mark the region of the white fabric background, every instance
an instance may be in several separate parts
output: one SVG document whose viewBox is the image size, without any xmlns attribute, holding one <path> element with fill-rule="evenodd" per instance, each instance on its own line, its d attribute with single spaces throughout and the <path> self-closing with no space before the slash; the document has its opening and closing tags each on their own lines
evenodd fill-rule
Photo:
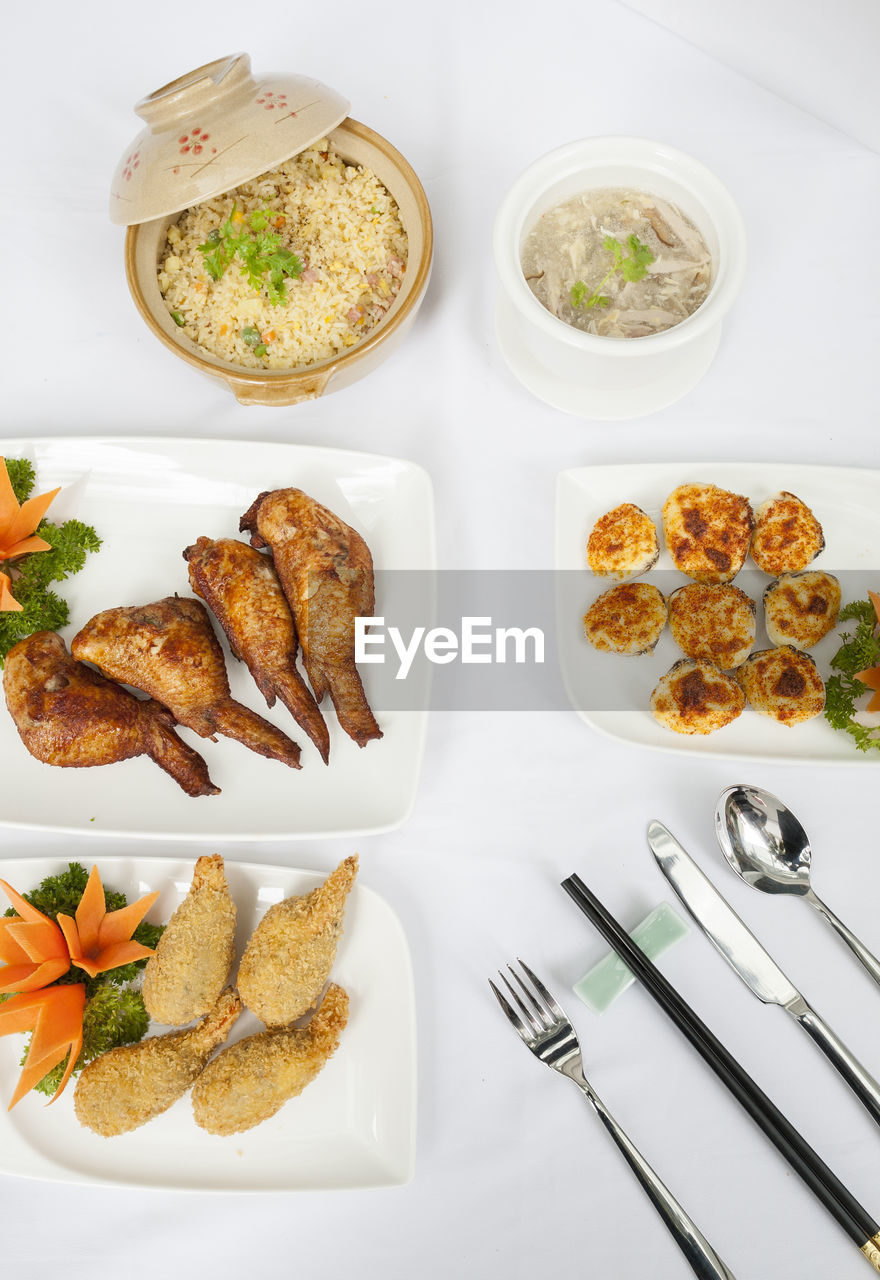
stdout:
<svg viewBox="0 0 880 1280">
<path fill-rule="evenodd" d="M 593 462 L 727 459 L 877 466 L 878 156 L 859 142 L 615 0 L 384 8 L 353 0 L 313 8 L 155 2 L 142 13 L 102 0 L 75 7 L 54 0 L 5 13 L 0 88 L 5 114 L 0 212 L 4 239 L 2 435 L 111 433 L 246 438 L 357 448 L 413 458 L 435 481 L 441 567 L 550 568 L 556 471 Z M 227 846 L 228 855 L 325 869 L 357 847 L 364 880 L 393 904 L 411 937 L 419 1013 L 420 1105 L 416 1179 L 401 1190 L 332 1194 L 175 1196 L 0 1179 L 4 1272 L 17 1278 L 78 1277 L 117 1265 L 133 1277 L 188 1274 L 520 1279 L 544 1270 L 614 1279 L 691 1274 L 576 1091 L 532 1061 L 496 1009 L 485 979 L 505 959 L 521 953 L 561 992 L 606 950 L 557 885 L 576 869 L 630 926 L 667 894 L 643 841 L 646 822 L 656 815 L 709 859 L 713 800 L 729 782 L 751 779 L 786 797 L 814 839 L 817 888 L 876 950 L 876 772 L 736 764 L 647 753 L 597 737 L 573 714 L 435 714 L 416 809 L 402 830 L 366 840 Z M 407 344 L 371 378 L 325 400 L 288 409 L 247 409 L 170 357 L 145 329 L 128 297 L 122 270 L 123 232 L 107 221 L 108 184 L 119 155 L 139 128 L 132 103 L 176 74 L 244 48 L 258 70 L 301 69 L 350 96 L 353 113 L 396 144 L 422 177 L 435 218 L 436 262 L 429 294 Z M 495 349 L 490 241 L 493 214 L 509 183 L 536 156 L 573 137 L 627 132 L 665 139 L 711 164 L 740 202 L 751 240 L 749 276 L 710 374 L 682 403 L 641 422 L 607 426 L 570 419 L 536 402 L 511 377 Z M 864 1276 L 866 1262 L 640 990 L 632 990 L 599 1021 L 570 997 L 593 1082 L 741 1280 Z M 872 1212 L 880 1215 L 880 1134 L 826 1064 L 778 1010 L 763 1009 L 694 934 L 664 959 L 664 970 Z M 727 876 L 725 892 L 867 1065 L 879 1068 L 878 991 L 805 905 L 762 898 Z M 91 858 L 94 842 L 0 832 L 3 851 Z M 850 5 L 852 49 L 871 33 L 871 4 Z M 863 89 L 837 62 L 824 67 L 843 101 Z M 140 840 L 137 853 L 170 851 Z"/>
</svg>

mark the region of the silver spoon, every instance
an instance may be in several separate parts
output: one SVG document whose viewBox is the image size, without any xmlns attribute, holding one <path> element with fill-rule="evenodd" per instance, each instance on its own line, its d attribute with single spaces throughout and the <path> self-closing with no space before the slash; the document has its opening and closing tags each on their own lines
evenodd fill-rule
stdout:
<svg viewBox="0 0 880 1280">
<path fill-rule="evenodd" d="M 738 785 L 726 789 L 720 796 L 715 809 L 716 834 L 723 853 L 731 867 L 752 887 L 768 893 L 789 893 L 803 897 L 824 916 L 875 980 L 880 984 L 880 962 L 814 892 L 810 885 L 811 848 L 806 833 L 798 820 L 778 798 L 761 788 Z"/>
</svg>

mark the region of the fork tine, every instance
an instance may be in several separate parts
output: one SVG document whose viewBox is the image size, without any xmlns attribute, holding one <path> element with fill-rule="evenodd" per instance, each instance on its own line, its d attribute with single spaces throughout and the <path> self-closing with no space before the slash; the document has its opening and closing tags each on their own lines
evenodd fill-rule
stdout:
<svg viewBox="0 0 880 1280">
<path fill-rule="evenodd" d="M 540 1021 L 540 1031 L 552 1030 L 553 1020 L 548 1014 L 547 1010 L 539 1001 L 512 966 L 508 965 L 508 969 L 525 995 Z M 527 966 L 521 966 L 529 973 Z M 522 965 L 522 961 L 518 962 Z"/>
<path fill-rule="evenodd" d="M 489 984 L 493 991 L 499 1004 L 509 1020 L 522 1039 L 528 1044 L 532 1037 L 530 1035 L 525 1024 L 500 991 L 493 981 L 489 979 Z"/>
<path fill-rule="evenodd" d="M 499 976 L 519 1009 L 523 1017 L 531 1030 L 532 1037 L 540 1036 L 546 1028 L 538 1022 L 534 1015 L 524 1003 L 505 975 L 499 969 Z M 508 966 L 513 976 L 517 977 L 514 971 Z"/>
<path fill-rule="evenodd" d="M 545 1003 L 557 1018 L 566 1018 L 564 1011 L 534 972 L 530 969 L 528 965 L 518 957 L 518 962 L 534 986 Z"/>
</svg>

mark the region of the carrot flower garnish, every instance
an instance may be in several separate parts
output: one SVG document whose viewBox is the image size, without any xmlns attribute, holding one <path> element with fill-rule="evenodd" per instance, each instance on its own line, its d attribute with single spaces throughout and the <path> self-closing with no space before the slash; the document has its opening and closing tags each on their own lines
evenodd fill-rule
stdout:
<svg viewBox="0 0 880 1280">
<path fill-rule="evenodd" d="M 22 992 L 0 1004 L 0 1035 L 32 1030 L 33 1034 L 17 1087 L 9 1104 L 9 1110 L 69 1054 L 67 1065 L 58 1088 L 50 1101 L 55 1101 L 67 1084 L 81 1049 L 83 1036 L 82 1019 L 86 1000 L 85 985 L 80 983 L 51 986 L 39 991 Z"/>
<path fill-rule="evenodd" d="M 52 549 L 51 545 L 41 538 L 34 535 L 49 506 L 59 491 L 59 487 L 47 493 L 30 498 L 19 505 L 3 457 L 0 457 L 0 560 L 9 560 L 25 554 Z"/>
<path fill-rule="evenodd" d="M 73 918 L 60 912 L 56 918 L 66 941 L 72 963 L 93 977 L 100 973 L 149 956 L 153 953 L 152 949 L 132 940 L 131 935 L 160 894 L 156 891 L 123 908 L 107 913 L 105 907 L 105 894 L 97 867 L 93 866 L 89 879 Z"/>
<path fill-rule="evenodd" d="M 47 509 L 60 489 L 55 489 L 47 493 L 33 497 L 20 504 L 15 494 L 4 459 L 0 455 L 0 562 L 7 561 L 32 553 L 50 550 L 52 545 L 35 533 Z M 0 572 L 0 611 L 19 610 L 20 606 L 12 594 L 10 577 Z"/>
<path fill-rule="evenodd" d="M 10 997 L 0 1002 L 0 1036 L 27 1030 L 33 1032 L 21 1075 L 9 1106 L 13 1106 L 70 1055 L 52 1100 L 56 1099 L 67 1084 L 83 1046 L 83 1016 L 87 999 L 86 983 L 58 982 L 75 965 L 91 977 L 152 955 L 154 950 L 134 941 L 130 937 L 158 896 L 158 891 L 118 910 L 106 912 L 105 893 L 97 868 L 93 867 L 73 917 L 58 913 L 56 923 L 0 878 L 0 884 L 17 914 L 0 918 L 0 994 Z"/>
<path fill-rule="evenodd" d="M 0 879 L 0 884 L 18 914 L 12 917 L 0 917 L 0 960 L 5 961 L 0 971 L 0 994 L 37 990 L 57 980 L 70 969 L 70 957 L 64 936 L 55 922 L 31 905 L 4 881 Z"/>
</svg>

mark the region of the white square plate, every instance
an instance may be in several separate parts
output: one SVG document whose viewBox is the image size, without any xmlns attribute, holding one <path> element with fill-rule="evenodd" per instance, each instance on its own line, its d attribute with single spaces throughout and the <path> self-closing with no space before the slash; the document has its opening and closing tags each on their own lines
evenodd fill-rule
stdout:
<svg viewBox="0 0 880 1280">
<path fill-rule="evenodd" d="M 57 587 L 70 606 L 70 623 L 62 633 L 67 643 L 96 612 L 106 608 L 146 603 L 174 593 L 192 596 L 183 550 L 201 535 L 239 537 L 239 519 L 262 490 L 291 486 L 302 488 L 357 529 L 368 542 L 376 570 L 433 569 L 435 558 L 432 486 L 425 471 L 411 462 L 362 453 L 270 443 L 172 439 L 51 438 L 0 440 L 3 456 L 30 458 L 37 471 L 36 493 L 63 486 L 46 517 L 58 523 L 72 516 L 94 526 L 104 542 L 81 572 Z M 9 826 L 172 839 L 270 839 L 386 831 L 405 822 L 414 803 L 426 729 L 428 694 L 419 710 L 376 712 L 385 736 L 361 749 L 338 727 L 329 697 L 321 704 L 331 735 L 329 767 L 279 702 L 270 711 L 244 664 L 232 659 L 224 635 L 216 628 L 226 657 L 232 695 L 285 731 L 303 747 L 301 771 L 258 756 L 230 739 L 206 740 L 181 727 L 178 733 L 205 758 L 220 796 L 190 798 L 147 757 L 95 768 L 61 769 L 40 763 L 27 753 L 4 706 L 0 708 L 0 754 L 4 767 L 3 823 Z M 370 697 L 370 669 L 361 672 Z"/>
<path fill-rule="evenodd" d="M 573 705 L 591 727 L 625 742 L 677 752 L 726 758 L 878 767 L 880 752 L 861 753 L 848 735 L 832 729 L 823 716 L 790 728 L 746 708 L 738 719 L 710 736 L 678 736 L 657 723 L 648 709 L 649 694 L 660 677 L 682 655 L 666 628 L 652 655 L 633 657 L 596 653 L 584 637 L 582 617 L 588 606 L 614 582 L 594 577 L 586 567 L 586 543 L 594 522 L 605 512 L 625 501 L 638 505 L 655 521 L 663 546 L 661 509 L 666 498 L 677 485 L 694 482 L 711 483 L 749 497 L 754 508 L 783 489 L 793 492 L 811 507 L 824 529 L 826 547 L 812 566 L 837 574 L 856 570 L 869 586 L 873 579 L 880 587 L 880 471 L 789 464 L 709 463 L 665 463 L 585 467 L 560 472 L 557 485 L 555 565 L 560 571 L 557 596 L 560 657 L 563 678 Z M 607 665 L 609 679 L 631 689 L 632 708 L 591 710 L 591 685 L 597 679 L 597 662 Z M 829 674 L 828 662 L 841 643 L 836 629 L 811 651 L 824 678 Z M 748 561 L 744 570 L 757 578 L 759 590 L 771 580 Z M 654 570 L 676 573 L 665 548 Z M 768 645 L 762 630 L 759 600 L 757 649 Z M 739 577 L 734 581 L 755 599 L 757 593 Z M 842 581 L 844 603 L 851 597 Z M 676 586 L 688 580 L 677 574 Z"/>
<path fill-rule="evenodd" d="M 18 1034 L 0 1038 L 0 1172 L 60 1181 L 208 1191 L 284 1191 L 401 1185 L 412 1177 L 415 1147 L 416 1083 L 415 1008 L 409 950 L 400 922 L 386 902 L 372 891 L 356 883 L 349 898 L 332 978 L 346 989 L 351 1013 L 338 1049 L 316 1079 L 269 1120 L 246 1132 L 221 1139 L 200 1129 L 193 1120 L 188 1095 L 138 1130 L 107 1139 L 79 1125 L 73 1110 L 73 1082 L 51 1106 L 42 1096 L 31 1092 L 9 1113 L 5 1105 L 17 1081 L 24 1038 Z M 148 918 L 166 922 L 190 888 L 193 859 L 101 857 L 97 862 L 105 885 L 125 892 L 130 902 L 158 888 L 160 895 Z M 269 865 L 226 862 L 227 880 L 238 909 L 237 946 L 238 955 L 267 907 L 287 896 L 307 892 L 324 878 L 321 874 Z M 66 868 L 59 859 L 31 858 L 0 861 L 0 876 L 20 892 L 29 892 L 46 876 Z M 233 1028 L 229 1043 L 263 1029 L 254 1015 L 245 1010 Z"/>
</svg>

